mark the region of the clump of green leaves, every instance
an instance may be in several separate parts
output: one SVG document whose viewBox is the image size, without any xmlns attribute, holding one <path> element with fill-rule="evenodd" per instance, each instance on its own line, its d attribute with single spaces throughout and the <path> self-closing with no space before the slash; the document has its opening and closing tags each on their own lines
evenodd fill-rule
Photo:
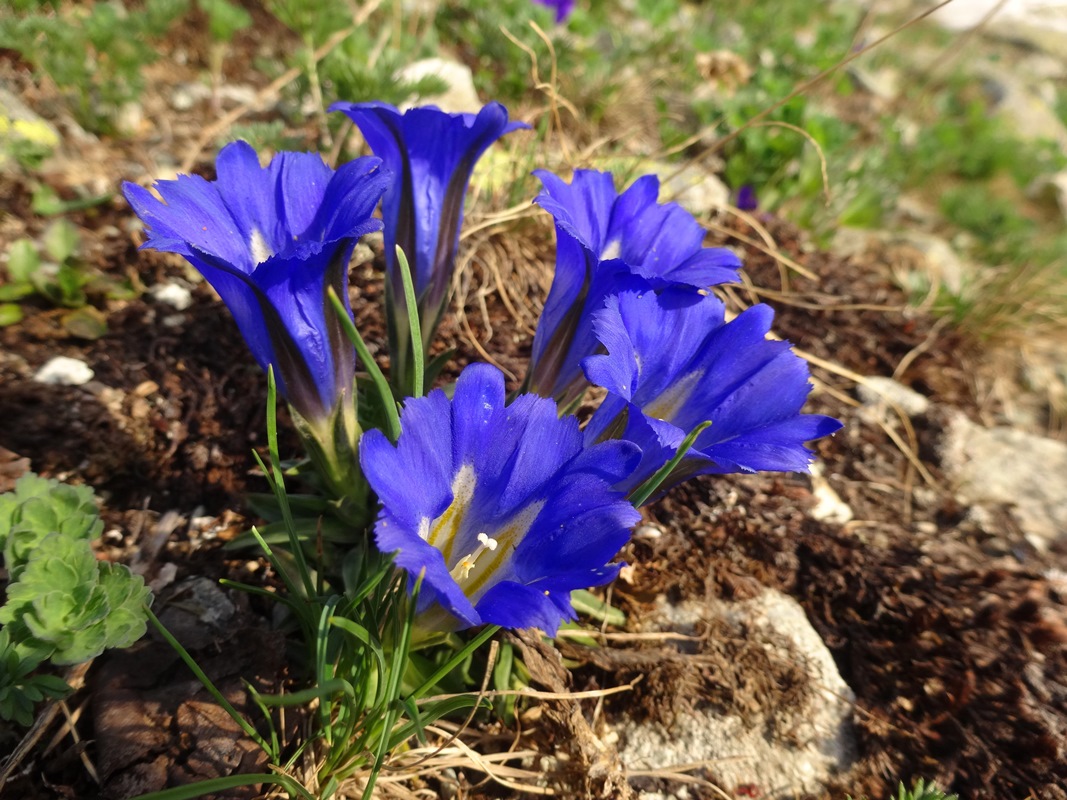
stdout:
<svg viewBox="0 0 1067 800">
<path fill-rule="evenodd" d="M 38 71 L 47 74 L 64 93 L 78 122 L 91 131 L 109 132 L 114 128 L 117 115 L 123 105 L 137 99 L 143 86 L 143 67 L 157 58 L 158 51 L 155 45 L 167 31 L 173 21 L 188 9 L 188 0 L 147 0 L 140 9 L 128 9 L 122 2 L 113 1 L 76 5 L 61 12 L 26 3 L 19 4 L 29 13 L 0 17 L 0 47 L 15 50 Z"/>
<path fill-rule="evenodd" d="M 8 280 L 0 284 L 0 327 L 19 322 L 24 315 L 18 301 L 36 296 L 58 307 L 74 309 L 61 320 L 70 334 L 88 339 L 98 338 L 107 332 L 106 320 L 98 310 L 88 306 L 89 294 L 101 295 L 111 298 L 125 298 L 131 296 L 132 288 L 128 283 L 116 280 L 90 268 L 80 256 L 80 238 L 76 225 L 65 219 L 57 219 L 45 229 L 39 244 L 28 238 L 19 239 L 12 243 L 7 252 L 7 266 Z"/>
<path fill-rule="evenodd" d="M 96 657 L 106 649 L 129 646 L 145 634 L 147 621 L 145 608 L 152 598 L 141 577 L 132 574 L 126 567 L 97 561 L 90 543 L 101 534 L 102 526 L 90 488 L 70 486 L 31 474 L 19 478 L 14 491 L 0 496 L 0 547 L 10 579 L 0 617 L 0 717 L 29 725 L 33 704 L 46 697 L 62 696 L 67 687 L 60 678 L 34 673 L 48 661 L 55 665 L 77 664 Z"/>
<path fill-rule="evenodd" d="M 954 794 L 947 794 L 936 787 L 932 782 L 927 785 L 922 778 L 915 780 L 911 790 L 907 789 L 903 782 L 899 783 L 897 795 L 889 800 L 958 800 L 958 796 Z M 847 800 L 852 800 L 851 796 Z"/>
<path fill-rule="evenodd" d="M 33 721 L 33 709 L 35 704 L 45 699 L 60 698 L 68 692 L 70 687 L 58 676 L 35 673 L 44 659 L 40 652 L 12 641 L 10 629 L 3 626 L 0 630 L 0 719 L 13 721 L 22 726 L 29 727 Z"/>
</svg>

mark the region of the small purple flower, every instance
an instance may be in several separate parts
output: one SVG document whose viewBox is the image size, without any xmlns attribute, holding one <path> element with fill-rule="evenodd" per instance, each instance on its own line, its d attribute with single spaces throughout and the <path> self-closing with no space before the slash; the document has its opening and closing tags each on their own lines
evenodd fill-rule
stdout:
<svg viewBox="0 0 1067 800">
<path fill-rule="evenodd" d="M 423 624 L 459 628 L 491 623 L 511 628 L 537 627 L 553 634 L 562 621 L 575 618 L 568 595 L 575 589 L 604 584 L 616 576 L 619 566 L 610 563 L 627 540 L 639 515 L 612 486 L 624 480 L 638 461 L 637 449 L 628 442 L 611 442 L 586 447 L 575 417 L 559 418 L 555 402 L 525 394 L 506 407 L 503 375 L 493 366 L 477 364 L 468 366 L 459 377 L 452 400 L 440 390 L 407 402 L 402 415 L 402 432 L 395 447 L 379 430 L 367 432 L 361 440 L 361 461 L 365 475 L 383 505 L 375 530 L 379 550 L 396 553 L 396 563 L 412 575 L 424 574 L 420 604 Z M 430 607 L 435 601 L 457 619 L 445 622 Z"/>
<path fill-rule="evenodd" d="M 555 23 L 561 23 L 573 10 L 575 4 L 575 0 L 534 0 L 540 4 L 555 10 Z"/>
<path fill-rule="evenodd" d="M 736 202 L 737 208 L 743 211 L 752 211 L 758 209 L 758 200 L 756 192 L 753 186 L 749 184 L 744 184 L 738 191 Z"/>
<path fill-rule="evenodd" d="M 724 306 L 715 296 L 670 290 L 660 294 L 627 292 L 609 298 L 593 324 L 608 354 L 591 356 L 582 363 L 589 380 L 610 392 L 585 429 L 589 442 L 618 438 L 635 442 L 642 450 L 642 462 L 622 487 L 632 490 L 670 460 L 689 431 L 708 419 L 712 425 L 701 433 L 667 485 L 698 474 L 767 471 L 808 471 L 813 455 L 803 443 L 834 433 L 842 424 L 827 416 L 800 414 L 810 390 L 808 365 L 791 351 L 788 342 L 766 340 L 774 312 L 766 305 L 756 305 L 726 324 Z"/>
<path fill-rule="evenodd" d="M 266 168 L 261 167 L 255 151 L 245 142 L 233 142 L 222 149 L 216 162 L 217 180 L 211 182 L 194 175 L 155 183 L 162 202 L 146 189 L 128 182 L 123 185 L 125 197 L 148 228 L 146 247 L 181 254 L 202 273 L 228 306 L 257 362 L 265 370 L 273 364 L 280 392 L 305 419 L 314 422 L 330 417 L 342 397 L 351 398 L 356 357 L 325 294 L 330 286 L 347 305 L 348 261 L 358 238 L 382 226 L 371 216 L 390 178 L 377 158 L 361 158 L 333 171 L 315 153 L 279 153 Z"/>
<path fill-rule="evenodd" d="M 611 173 L 577 169 L 570 185 L 548 171 L 535 171 L 545 188 L 535 201 L 555 217 L 557 251 L 555 276 L 535 334 L 531 357 L 530 390 L 566 405 L 579 395 L 584 385 L 581 360 L 597 351 L 598 343 L 593 331 L 593 315 L 603 307 L 605 297 L 625 289 L 659 291 L 671 287 L 702 289 L 721 283 L 736 282 L 741 261 L 727 248 L 704 248 L 705 231 L 688 212 L 675 203 L 658 204 L 659 180 L 652 174 L 639 179 L 621 194 L 616 192 Z"/>
<path fill-rule="evenodd" d="M 524 123 L 509 122 L 506 107 L 493 101 L 476 114 L 449 114 L 433 106 L 413 108 L 403 113 L 391 105 L 378 102 L 357 103 L 339 102 L 329 109 L 345 113 L 360 129 L 369 146 L 396 176 L 383 197 L 383 210 L 387 271 L 387 311 L 394 362 L 394 380 L 397 368 L 405 369 L 408 345 L 407 316 L 402 283 L 396 267 L 395 246 L 400 245 L 411 265 L 424 345 L 429 343 L 442 313 L 452 278 L 468 184 L 476 163 L 488 147 L 508 132 L 527 127 Z"/>
</svg>

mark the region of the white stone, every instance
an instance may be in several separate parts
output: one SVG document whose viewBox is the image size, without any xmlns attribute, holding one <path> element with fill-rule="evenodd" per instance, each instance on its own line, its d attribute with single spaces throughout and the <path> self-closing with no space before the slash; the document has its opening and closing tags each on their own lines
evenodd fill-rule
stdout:
<svg viewBox="0 0 1067 800">
<path fill-rule="evenodd" d="M 812 518 L 818 521 L 842 525 L 854 519 L 854 513 L 849 505 L 842 500 L 823 475 L 823 467 L 821 463 L 812 464 L 810 479 L 812 484 L 812 492 L 815 502 L 809 513 Z"/>
<path fill-rule="evenodd" d="M 663 604 L 662 615 L 678 632 L 692 632 L 695 621 L 716 616 L 728 622 L 741 635 L 762 646 L 772 658 L 803 666 L 810 682 L 810 701 L 799 709 L 764 708 L 747 719 L 728 710 L 698 709 L 679 713 L 669 728 L 657 723 L 641 723 L 623 718 L 618 724 L 621 760 L 631 770 L 656 770 L 697 763 L 705 766 L 709 779 L 729 794 L 740 785 L 752 784 L 773 790 L 773 797 L 784 798 L 819 792 L 832 775 L 847 769 L 855 758 L 856 747 L 852 727 L 853 692 L 841 677 L 831 655 L 797 602 L 785 595 L 769 589 L 751 600 L 734 603 L 686 601 L 674 607 Z M 789 737 L 773 737 L 772 730 L 789 730 Z"/>
<path fill-rule="evenodd" d="M 951 420 L 942 443 L 942 465 L 955 487 L 957 498 L 964 504 L 1006 504 L 1029 541 L 1036 546 L 1042 547 L 1067 535 L 1067 444 L 1007 427 L 987 428 L 974 423 L 958 412 Z"/>
<path fill-rule="evenodd" d="M 1067 151 L 1067 129 L 1054 110 L 1036 90 L 1000 64 L 979 64 L 976 74 L 985 81 L 987 89 L 993 94 L 994 110 L 1021 140 L 1030 141 L 1051 140 Z"/>
<path fill-rule="evenodd" d="M 857 387 L 857 394 L 860 400 L 866 405 L 877 406 L 883 403 L 898 408 L 910 417 L 921 416 L 928 411 L 930 403 L 928 398 L 908 387 L 891 378 L 883 376 L 873 376 L 865 378 Z"/>
<path fill-rule="evenodd" d="M 157 284 L 149 289 L 149 294 L 159 302 L 169 305 L 179 311 L 184 311 L 192 305 L 193 301 L 191 290 L 181 284 L 173 283 Z"/>
<path fill-rule="evenodd" d="M 400 70 L 396 76 L 398 80 L 414 83 L 425 77 L 438 77 L 449 85 L 448 90 L 442 94 L 415 98 L 401 108 L 413 105 L 433 104 L 448 112 L 457 113 L 477 113 L 483 107 L 474 85 L 471 69 L 460 62 L 439 58 L 428 58 L 413 63 Z"/>
<path fill-rule="evenodd" d="M 730 192 L 728 187 L 714 174 L 703 169 L 699 164 L 690 163 L 681 168 L 672 164 L 656 165 L 655 171 L 661 176 L 662 182 L 660 194 L 663 201 L 669 200 L 679 204 L 699 219 L 730 205 Z"/>
<path fill-rule="evenodd" d="M 94 376 L 94 371 L 84 362 L 80 360 L 63 356 L 58 356 L 51 359 L 38 370 L 34 376 L 36 382 L 45 384 L 71 386 L 79 386 L 88 383 Z"/>
</svg>

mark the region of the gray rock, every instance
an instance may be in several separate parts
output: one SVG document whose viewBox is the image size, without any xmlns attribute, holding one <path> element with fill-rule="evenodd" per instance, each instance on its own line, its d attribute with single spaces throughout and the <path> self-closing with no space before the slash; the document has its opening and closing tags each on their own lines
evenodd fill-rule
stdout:
<svg viewBox="0 0 1067 800">
<path fill-rule="evenodd" d="M 714 174 L 707 171 L 697 163 L 690 163 L 679 169 L 678 165 L 670 164 L 656 164 L 652 170 L 662 176 L 661 199 L 674 201 L 698 218 L 705 217 L 730 204 L 730 189 Z"/>
<path fill-rule="evenodd" d="M 1050 200 L 1056 204 L 1065 220 L 1067 220 L 1067 169 L 1051 175 L 1038 178 L 1027 190 L 1028 196 L 1036 200 Z"/>
<path fill-rule="evenodd" d="M 818 521 L 843 525 L 854 518 L 854 513 L 849 505 L 843 501 L 823 475 L 824 471 L 823 465 L 817 462 L 811 466 L 810 477 L 812 488 L 812 492 L 815 502 L 809 512 L 811 517 Z"/>
<path fill-rule="evenodd" d="M 994 110 L 1014 132 L 1023 141 L 1053 141 L 1067 152 L 1067 129 L 1054 110 L 1042 95 L 1025 81 L 1008 71 L 1003 65 L 987 62 L 979 65 L 976 70 L 977 75 L 984 81 L 985 87 L 994 103 Z"/>
<path fill-rule="evenodd" d="M 870 376 L 857 386 L 857 395 L 864 404 L 870 406 L 877 406 L 884 403 L 899 408 L 910 417 L 921 416 L 929 409 L 929 400 L 924 396 L 891 378 L 882 376 Z"/>
<path fill-rule="evenodd" d="M 682 632 L 692 631 L 697 621 L 715 616 L 777 663 L 799 666 L 808 683 L 806 699 L 791 707 L 765 707 L 753 710 L 750 702 L 739 708 L 697 708 L 678 713 L 670 726 L 624 719 L 617 727 L 620 757 L 630 770 L 656 770 L 697 763 L 705 767 L 710 780 L 729 794 L 746 783 L 758 786 L 765 797 L 786 798 L 819 792 L 833 774 L 848 768 L 856 756 L 852 724 L 853 693 L 841 677 L 828 650 L 806 618 L 804 611 L 793 599 L 770 589 L 750 601 L 706 605 L 692 600 L 676 606 L 663 605 L 662 621 Z M 668 797 L 682 798 L 682 787 Z"/>
<path fill-rule="evenodd" d="M 1030 543 L 1039 549 L 1067 535 L 1067 444 L 1007 427 L 986 428 L 970 421 L 961 413 L 951 419 L 942 444 L 942 465 L 956 488 L 957 499 L 966 504 L 1005 504 Z"/>
<path fill-rule="evenodd" d="M 448 112 L 457 113 L 476 113 L 483 107 L 475 88 L 471 69 L 460 62 L 439 58 L 428 58 L 413 63 L 400 70 L 396 76 L 398 80 L 414 83 L 423 78 L 432 76 L 442 79 L 450 88 L 443 94 L 417 98 L 418 104 L 433 104 Z"/>
<path fill-rule="evenodd" d="M 33 144 L 49 152 L 60 144 L 60 136 L 55 126 L 37 114 L 20 100 L 15 94 L 0 85 L 0 141 L 0 168 L 7 162 L 6 147 L 2 146 L 5 141 L 18 140 Z"/>
<path fill-rule="evenodd" d="M 961 258 L 949 242 L 936 235 L 916 230 L 890 231 L 871 231 L 853 228 L 840 228 L 834 235 L 831 248 L 834 252 L 845 257 L 854 257 L 863 255 L 876 246 L 907 247 L 917 251 L 925 265 L 925 275 L 918 276 L 922 284 L 928 286 L 931 282 L 939 284 L 954 295 L 961 295 L 974 270 L 973 265 Z M 914 283 L 910 278 L 915 276 L 901 275 L 899 279 L 907 285 Z"/>
</svg>

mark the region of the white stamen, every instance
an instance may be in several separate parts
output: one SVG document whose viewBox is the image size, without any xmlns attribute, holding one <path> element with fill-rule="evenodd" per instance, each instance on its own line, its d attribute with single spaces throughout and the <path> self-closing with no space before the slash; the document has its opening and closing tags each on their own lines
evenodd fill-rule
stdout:
<svg viewBox="0 0 1067 800">
<path fill-rule="evenodd" d="M 601 260 L 611 260 L 619 258 L 621 254 L 621 239 L 614 239 L 606 244 L 601 253 Z"/>
<path fill-rule="evenodd" d="M 451 575 L 457 582 L 469 579 L 470 573 L 476 565 L 477 560 L 482 553 L 486 551 L 495 551 L 498 546 L 498 541 L 483 532 L 478 534 L 477 538 L 479 545 L 477 549 L 472 553 L 462 557 L 456 565 L 451 571 Z"/>
</svg>

